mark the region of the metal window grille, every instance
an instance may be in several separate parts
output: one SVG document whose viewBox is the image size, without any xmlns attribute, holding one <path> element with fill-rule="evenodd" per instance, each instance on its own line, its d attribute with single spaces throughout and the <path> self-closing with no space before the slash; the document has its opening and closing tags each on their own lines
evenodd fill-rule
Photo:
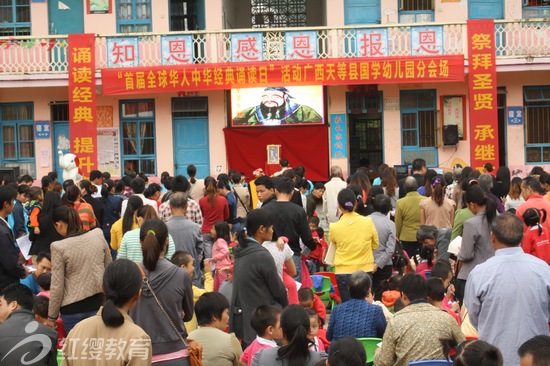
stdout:
<svg viewBox="0 0 550 366">
<path fill-rule="evenodd" d="M 252 12 L 252 28 L 272 28 L 295 27 L 304 27 L 307 25 L 306 6 L 306 0 L 252 0 L 251 8 Z"/>
<path fill-rule="evenodd" d="M 402 6 L 401 10 L 406 11 L 433 11 L 435 7 L 434 5 L 434 1 L 432 0 L 402 0 L 401 4 Z"/>
</svg>

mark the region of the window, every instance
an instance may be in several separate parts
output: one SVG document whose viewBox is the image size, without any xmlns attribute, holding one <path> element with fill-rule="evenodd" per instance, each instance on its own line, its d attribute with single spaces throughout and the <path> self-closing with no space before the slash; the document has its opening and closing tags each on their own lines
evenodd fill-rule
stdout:
<svg viewBox="0 0 550 366">
<path fill-rule="evenodd" d="M 252 28 L 272 28 L 295 27 L 304 27 L 307 25 L 306 6 L 306 0 L 252 0 L 252 4 L 251 8 L 252 12 Z"/>
<path fill-rule="evenodd" d="M 434 19 L 434 0 L 400 0 L 399 19 L 399 23 L 421 23 L 432 22 Z"/>
<path fill-rule="evenodd" d="M 20 174 L 28 174 L 32 176 L 36 176 L 35 163 L 34 128 L 33 107 L 32 103 L 18 103 L 14 104 L 0 104 L 0 110 L 1 138 L 3 142 L 2 156 L 2 167 L 20 167 Z"/>
<path fill-rule="evenodd" d="M 120 112 L 122 143 L 122 157 L 124 170 L 132 170 L 136 172 L 143 172 L 148 175 L 156 175 L 155 148 L 155 121 L 154 100 L 140 100 L 138 101 L 121 101 L 120 106 Z"/>
<path fill-rule="evenodd" d="M 117 14 L 117 27 L 119 33 L 148 32 L 152 32 L 151 11 L 151 0 L 117 0 L 116 4 Z"/>
<path fill-rule="evenodd" d="M 30 6 L 30 0 L 0 0 L 0 36 L 20 36 L 31 35 Z"/>
<path fill-rule="evenodd" d="M 546 18 L 550 17 L 550 0 L 523 0 L 523 19 L 538 18 Z"/>
<path fill-rule="evenodd" d="M 542 86 L 538 87 L 524 87 L 525 129 L 526 163 L 550 163 L 550 125 L 548 122 L 550 119 L 550 86 Z"/>
<path fill-rule="evenodd" d="M 170 0 L 170 31 L 181 31 L 196 30 L 200 29 L 198 23 L 198 7 L 197 0 Z"/>
<path fill-rule="evenodd" d="M 437 126 L 436 95 L 435 90 L 419 90 L 415 91 L 401 91 L 401 113 L 402 141 L 403 159 L 405 164 L 412 164 L 413 160 L 419 157 L 425 159 L 428 166 L 437 166 Z"/>
</svg>

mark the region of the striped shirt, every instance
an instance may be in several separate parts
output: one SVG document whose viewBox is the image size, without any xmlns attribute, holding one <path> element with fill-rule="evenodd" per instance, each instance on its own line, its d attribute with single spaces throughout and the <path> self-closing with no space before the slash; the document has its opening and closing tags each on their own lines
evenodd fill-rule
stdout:
<svg viewBox="0 0 550 366">
<path fill-rule="evenodd" d="M 133 230 L 129 231 L 123 236 L 117 256 L 117 259 L 128 259 L 136 263 L 140 263 L 143 261 L 143 257 L 141 245 L 140 240 L 140 228 L 138 228 Z M 169 242 L 167 251 L 164 257 L 169 260 L 175 252 L 175 247 L 173 239 L 171 235 L 169 235 Z"/>
<path fill-rule="evenodd" d="M 92 207 L 90 204 L 83 202 L 75 202 L 74 207 L 78 212 L 80 219 L 82 223 L 82 228 L 88 232 L 91 228 L 92 223 L 96 223 L 96 218 Z"/>
</svg>

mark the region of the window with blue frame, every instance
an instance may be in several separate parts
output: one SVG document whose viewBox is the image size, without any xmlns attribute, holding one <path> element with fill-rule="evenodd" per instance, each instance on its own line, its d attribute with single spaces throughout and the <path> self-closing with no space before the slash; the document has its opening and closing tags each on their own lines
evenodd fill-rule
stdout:
<svg viewBox="0 0 550 366">
<path fill-rule="evenodd" d="M 523 0 L 523 18 L 525 19 L 542 18 L 546 18 L 550 17 L 550 0 Z"/>
<path fill-rule="evenodd" d="M 154 100 L 133 100 L 131 101 L 120 101 L 120 121 L 122 140 L 122 156 L 124 171 L 128 170 L 132 170 L 136 172 L 143 172 L 148 175 L 156 175 L 155 118 Z"/>
<path fill-rule="evenodd" d="M 524 87 L 525 129 L 525 149 L 526 163 L 550 163 L 550 86 L 538 86 L 536 87 Z"/>
<path fill-rule="evenodd" d="M 152 32 L 151 5 L 151 0 L 116 0 L 117 25 L 118 33 L 148 32 Z"/>
<path fill-rule="evenodd" d="M 9 104 L 0 104 L 0 113 L 1 135 L 0 137 L 3 142 L 3 146 L 1 155 L 2 167 L 20 167 L 20 174 L 27 174 L 36 177 L 35 162 L 34 127 L 33 108 L 33 103 L 11 103 Z"/>
<path fill-rule="evenodd" d="M 436 95 L 435 90 L 411 90 L 409 91 L 401 91 L 400 98 L 403 164 L 410 164 L 417 158 L 422 158 L 426 161 L 428 166 L 434 167 L 438 165 L 437 140 L 437 124 Z"/>
<path fill-rule="evenodd" d="M 399 0 L 399 23 L 424 23 L 433 22 L 434 18 L 435 0 Z"/>
<path fill-rule="evenodd" d="M 169 0 L 170 14 L 170 31 L 188 31 L 204 29 L 204 0 Z"/>
<path fill-rule="evenodd" d="M 2 0 L 0 3 L 0 36 L 20 36 L 31 35 L 30 4 L 30 0 Z"/>
</svg>

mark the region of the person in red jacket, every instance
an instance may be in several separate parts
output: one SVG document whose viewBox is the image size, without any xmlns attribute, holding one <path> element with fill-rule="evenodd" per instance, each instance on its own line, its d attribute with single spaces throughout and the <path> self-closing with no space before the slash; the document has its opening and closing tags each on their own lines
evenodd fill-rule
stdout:
<svg viewBox="0 0 550 366">
<path fill-rule="evenodd" d="M 539 210 L 536 208 L 528 208 L 523 215 L 523 219 L 528 228 L 525 233 L 522 246 L 524 252 L 535 256 L 549 264 L 550 264 L 550 232 L 540 224 L 544 219 L 548 213 L 544 210 Z"/>
<path fill-rule="evenodd" d="M 312 309 L 316 311 L 319 316 L 321 320 L 321 329 L 326 321 L 326 309 L 323 303 L 317 295 L 313 293 L 313 291 L 309 288 L 302 288 L 298 291 L 298 295 L 299 301 L 301 306 L 307 309 Z"/>
</svg>

